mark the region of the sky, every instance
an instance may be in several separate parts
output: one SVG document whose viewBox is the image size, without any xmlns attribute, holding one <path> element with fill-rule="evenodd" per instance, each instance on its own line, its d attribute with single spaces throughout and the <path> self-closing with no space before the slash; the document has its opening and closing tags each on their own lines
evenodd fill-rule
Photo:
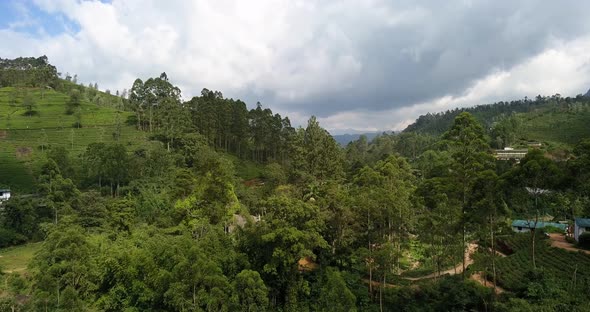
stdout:
<svg viewBox="0 0 590 312">
<path fill-rule="evenodd" d="M 194 0 L 121 0 L 99 1 L 61 0 L 2 0 L 0 6 L 0 58 L 47 55 L 61 73 L 78 74 L 78 80 L 86 84 L 97 82 L 100 89 L 120 90 L 129 89 L 136 78 L 146 79 L 166 72 L 171 82 L 180 87 L 186 100 L 200 93 L 203 88 L 221 91 L 225 97 L 243 99 L 251 108 L 258 102 L 283 115 L 288 115 L 294 125 L 305 125 L 311 115 L 317 116 L 322 126 L 335 134 L 344 133 L 402 130 L 420 115 L 460 107 L 545 95 L 575 96 L 590 89 L 590 1 L 569 0 L 555 1 L 511 0 L 388 1 L 384 0 Z"/>
</svg>

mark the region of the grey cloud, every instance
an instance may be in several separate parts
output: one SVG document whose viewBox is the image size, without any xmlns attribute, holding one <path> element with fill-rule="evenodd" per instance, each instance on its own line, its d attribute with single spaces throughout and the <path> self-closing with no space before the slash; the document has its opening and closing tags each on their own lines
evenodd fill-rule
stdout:
<svg viewBox="0 0 590 312">
<path fill-rule="evenodd" d="M 283 107 L 296 107 L 303 112 L 324 116 L 361 107 L 370 110 L 384 110 L 427 101 L 446 95 L 459 95 L 477 80 L 496 70 L 508 69 L 543 51 L 555 40 L 569 40 L 588 33 L 590 21 L 586 16 L 590 5 L 582 2 L 568 1 L 564 2 L 502 1 L 472 2 L 470 6 L 461 1 L 447 2 L 442 8 L 439 0 L 422 7 L 424 20 L 415 20 L 409 23 L 391 26 L 373 21 L 371 14 L 333 21 L 353 44 L 350 51 L 335 51 L 334 58 L 340 53 L 350 53 L 360 62 L 362 70 L 350 81 L 350 85 L 295 100 L 284 99 L 269 89 L 264 100 Z M 323 40 L 322 31 L 318 30 L 317 42 Z M 392 5 L 387 8 L 392 13 L 399 9 Z M 245 97 L 254 97 L 245 93 Z"/>
</svg>

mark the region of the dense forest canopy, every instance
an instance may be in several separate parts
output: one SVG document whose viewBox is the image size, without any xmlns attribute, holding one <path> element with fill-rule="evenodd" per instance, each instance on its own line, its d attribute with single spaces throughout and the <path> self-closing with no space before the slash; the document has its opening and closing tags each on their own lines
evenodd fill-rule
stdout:
<svg viewBox="0 0 590 312">
<path fill-rule="evenodd" d="M 138 78 L 127 91 L 115 95 L 55 77 L 54 91 L 44 91 L 49 84 L 37 70 L 56 72 L 45 57 L 3 60 L 0 108 L 11 108 L 0 141 L 20 152 L 18 162 L 12 161 L 13 152 L 0 153 L 0 168 L 25 164 L 32 177 L 30 192 L 16 192 L 0 205 L 0 311 L 504 311 L 561 310 L 586 311 L 590 297 L 590 256 L 582 249 L 574 252 L 549 246 L 560 228 L 545 228 L 517 235 L 510 226 L 513 219 L 573 223 L 575 218 L 590 217 L 590 137 L 572 136 L 564 145 L 533 148 L 521 160 L 495 160 L 492 149 L 527 141 L 521 130 L 532 129 L 522 121 L 537 114 L 570 114 L 573 109 L 584 110 L 587 100 L 553 97 L 484 106 L 422 117 L 402 133 L 385 133 L 369 140 L 364 136 L 342 148 L 312 115 L 305 126 L 294 127 L 289 120 L 259 103 L 250 110 L 243 101 L 224 97 L 221 92 L 204 89 L 199 96 L 183 101 L 180 90 L 167 75 Z M 587 236 L 570 249 L 589 248 Z M 556 148 L 569 148 L 556 159 Z M 32 120 L 46 127 L 28 128 Z"/>
</svg>

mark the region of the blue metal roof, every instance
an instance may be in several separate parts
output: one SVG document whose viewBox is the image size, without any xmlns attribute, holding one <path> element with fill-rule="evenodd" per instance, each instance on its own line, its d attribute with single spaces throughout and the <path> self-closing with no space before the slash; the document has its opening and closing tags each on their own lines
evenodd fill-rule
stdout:
<svg viewBox="0 0 590 312">
<path fill-rule="evenodd" d="M 576 218 L 575 221 L 576 225 L 580 226 L 581 227 L 590 227 L 590 218 Z"/>
<path fill-rule="evenodd" d="M 562 230 L 566 230 L 567 226 L 567 224 L 563 224 L 554 222 L 550 222 L 538 221 L 535 224 L 535 220 L 514 220 L 512 223 L 512 227 L 534 228 L 538 229 L 539 228 L 543 228 L 549 226 L 561 229 Z"/>
</svg>

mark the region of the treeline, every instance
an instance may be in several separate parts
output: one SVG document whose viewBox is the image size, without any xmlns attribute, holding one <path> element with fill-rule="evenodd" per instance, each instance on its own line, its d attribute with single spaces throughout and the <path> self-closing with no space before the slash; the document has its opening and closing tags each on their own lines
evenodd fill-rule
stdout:
<svg viewBox="0 0 590 312">
<path fill-rule="evenodd" d="M 39 87 L 44 88 L 49 87 L 56 88 L 59 83 L 58 73 L 56 67 L 48 63 L 48 59 L 45 55 L 37 58 L 31 57 L 21 57 L 14 59 L 4 59 L 0 58 L 0 87 L 12 86 L 29 87 Z"/>
<path fill-rule="evenodd" d="M 292 157 L 292 146 L 298 141 L 304 143 L 315 140 L 301 128 L 297 130 L 292 126 L 288 117 L 283 117 L 258 103 L 255 109 L 248 110 L 244 101 L 224 98 L 222 92 L 203 89 L 200 96 L 194 97 L 188 101 L 182 103 L 180 90 L 170 83 L 166 74 L 162 73 L 159 77 L 147 79 L 144 83 L 140 78 L 136 80 L 130 90 L 129 101 L 130 107 L 136 114 L 135 120 L 129 121 L 136 124 L 138 129 L 148 131 L 165 142 L 169 146 L 178 140 L 183 133 L 196 132 L 202 135 L 213 148 L 235 154 L 239 157 L 260 162 L 266 162 L 277 161 L 283 163 L 294 161 Z"/>
</svg>

